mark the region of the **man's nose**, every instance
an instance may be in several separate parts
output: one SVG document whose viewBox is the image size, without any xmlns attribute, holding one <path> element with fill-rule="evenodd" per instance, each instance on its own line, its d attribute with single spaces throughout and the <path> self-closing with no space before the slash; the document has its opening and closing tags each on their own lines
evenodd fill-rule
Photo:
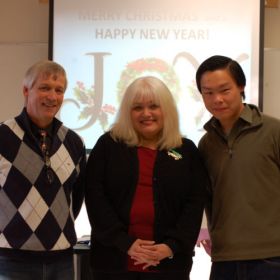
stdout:
<svg viewBox="0 0 280 280">
<path fill-rule="evenodd" d="M 57 94 L 55 89 L 50 89 L 47 95 L 47 98 L 52 99 L 56 99 L 57 98 Z"/>
<path fill-rule="evenodd" d="M 219 103 L 223 101 L 222 95 L 218 93 L 215 93 L 214 96 L 214 101 L 215 103 Z"/>
</svg>

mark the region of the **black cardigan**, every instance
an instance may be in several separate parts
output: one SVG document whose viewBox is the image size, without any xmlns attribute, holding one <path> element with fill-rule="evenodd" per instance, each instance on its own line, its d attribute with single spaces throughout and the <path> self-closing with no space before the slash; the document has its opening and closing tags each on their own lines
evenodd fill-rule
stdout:
<svg viewBox="0 0 280 280">
<path fill-rule="evenodd" d="M 114 142 L 109 133 L 105 133 L 98 140 L 89 157 L 87 165 L 86 195 L 85 199 L 89 218 L 92 227 L 91 244 L 92 269 L 108 271 L 123 271 L 126 269 L 127 251 L 136 239 L 128 235 L 129 218 L 131 206 L 138 179 L 138 169 L 137 148 L 128 146 L 121 142 Z M 207 194 L 206 187 L 208 182 L 206 172 L 196 147 L 192 141 L 184 138 L 183 145 L 175 150 L 182 155 L 182 159 L 176 160 L 165 151 L 159 151 L 156 158 L 153 176 L 153 188 L 155 215 L 154 228 L 154 240 L 158 243 L 165 243 L 171 248 L 174 254 L 174 259 L 163 259 L 156 269 L 163 270 L 189 270 L 191 266 L 193 251 L 200 228 L 202 216 Z"/>
</svg>

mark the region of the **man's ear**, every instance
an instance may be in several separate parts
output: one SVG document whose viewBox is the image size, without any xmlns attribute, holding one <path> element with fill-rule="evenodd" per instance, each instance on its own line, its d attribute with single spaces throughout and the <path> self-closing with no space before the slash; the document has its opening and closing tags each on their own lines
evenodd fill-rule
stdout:
<svg viewBox="0 0 280 280">
<path fill-rule="evenodd" d="M 25 85 L 23 88 L 23 93 L 24 97 L 28 97 L 29 91 L 29 90 Z"/>
<path fill-rule="evenodd" d="M 240 91 L 241 95 L 241 98 L 244 99 L 245 99 L 244 96 L 243 97 L 244 94 L 245 86 L 239 86 Z M 242 94 L 243 93 L 243 96 Z"/>
<path fill-rule="evenodd" d="M 24 85 L 23 90 L 24 102 L 24 106 L 28 105 L 27 104 L 27 102 L 29 94 L 29 89 L 25 86 Z"/>
</svg>

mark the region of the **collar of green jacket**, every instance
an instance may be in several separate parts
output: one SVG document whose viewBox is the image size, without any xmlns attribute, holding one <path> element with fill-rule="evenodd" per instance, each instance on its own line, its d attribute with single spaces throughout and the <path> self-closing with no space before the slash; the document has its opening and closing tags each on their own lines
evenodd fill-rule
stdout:
<svg viewBox="0 0 280 280">
<path fill-rule="evenodd" d="M 244 103 L 244 108 L 241 113 L 238 120 L 236 121 L 238 122 L 241 120 L 246 123 L 245 129 L 246 128 L 250 128 L 261 125 L 263 121 L 262 115 L 260 111 L 256 105 Z M 221 130 L 221 126 L 219 120 L 214 117 L 212 117 L 204 126 L 204 130 L 208 131 L 214 128 L 215 129 Z"/>
</svg>

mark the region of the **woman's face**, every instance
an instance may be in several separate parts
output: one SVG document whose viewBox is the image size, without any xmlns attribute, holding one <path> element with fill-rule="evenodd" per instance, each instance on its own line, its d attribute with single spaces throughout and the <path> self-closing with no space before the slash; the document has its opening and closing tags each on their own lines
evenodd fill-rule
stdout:
<svg viewBox="0 0 280 280">
<path fill-rule="evenodd" d="M 143 100 L 136 100 L 132 105 L 131 112 L 131 116 L 132 124 L 134 128 L 140 139 L 140 142 L 144 141 L 145 142 L 154 142 L 158 140 L 161 134 L 163 127 L 163 114 L 161 109 L 159 105 L 154 102 L 156 101 L 146 98 L 141 99 Z"/>
</svg>

